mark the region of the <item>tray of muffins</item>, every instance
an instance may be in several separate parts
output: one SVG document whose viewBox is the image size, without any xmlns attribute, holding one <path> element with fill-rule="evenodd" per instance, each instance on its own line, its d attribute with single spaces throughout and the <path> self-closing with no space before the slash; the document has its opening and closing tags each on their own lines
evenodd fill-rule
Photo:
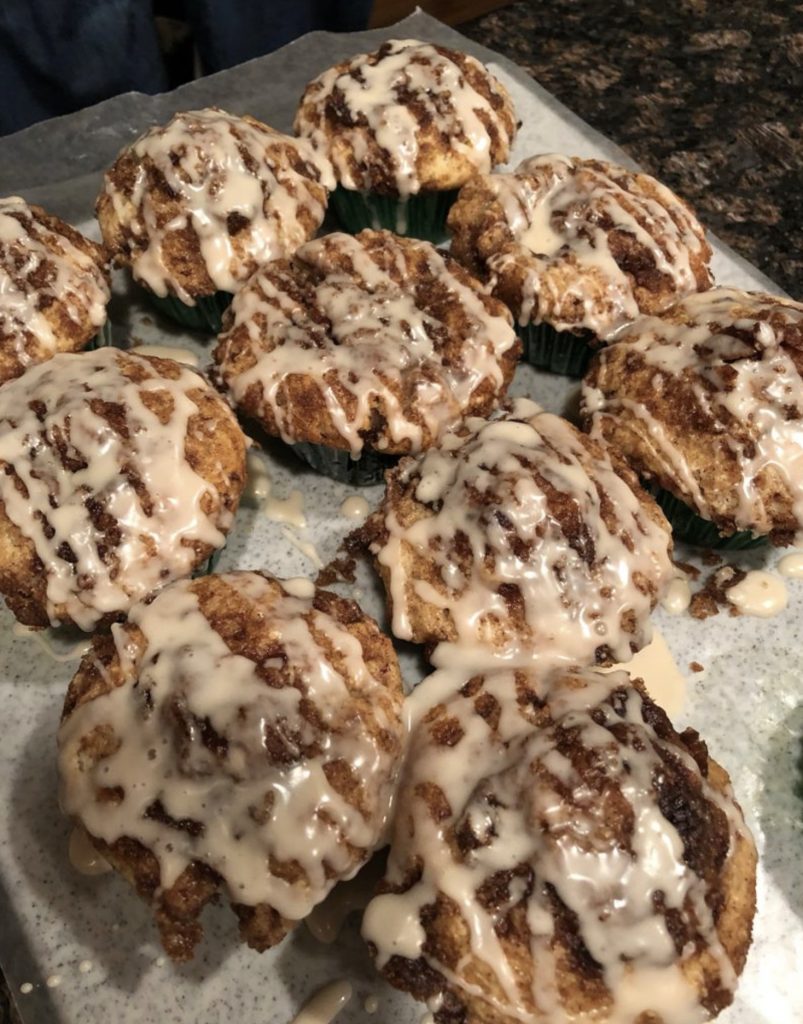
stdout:
<svg viewBox="0 0 803 1024">
<path fill-rule="evenodd" d="M 227 107 L 227 89 L 145 127 L 99 170 L 95 206 L 69 224 L 38 199 L 0 198 L 0 591 L 3 597 L 0 678 L 5 712 L 0 839 L 3 967 L 24 1021 L 308 1022 L 429 1021 L 433 1024 L 752 1024 L 800 1020 L 801 886 L 799 614 L 803 532 L 803 308 L 713 241 L 687 204 L 562 109 L 506 62 L 418 14 L 396 31 L 299 42 L 293 130 Z M 257 62 L 266 82 L 284 54 Z"/>
</svg>

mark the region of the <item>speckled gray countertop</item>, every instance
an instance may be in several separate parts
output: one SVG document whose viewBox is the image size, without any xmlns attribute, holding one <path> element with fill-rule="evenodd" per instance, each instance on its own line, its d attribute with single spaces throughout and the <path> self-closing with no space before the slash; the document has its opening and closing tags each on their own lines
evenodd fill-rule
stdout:
<svg viewBox="0 0 803 1024">
<path fill-rule="evenodd" d="M 757 3 L 746 0 L 562 0 L 558 3 L 525 0 L 458 27 L 461 32 L 515 61 L 585 121 L 625 149 L 635 160 L 691 202 L 707 227 L 796 298 L 803 299 L 803 4 L 790 0 Z"/>
</svg>

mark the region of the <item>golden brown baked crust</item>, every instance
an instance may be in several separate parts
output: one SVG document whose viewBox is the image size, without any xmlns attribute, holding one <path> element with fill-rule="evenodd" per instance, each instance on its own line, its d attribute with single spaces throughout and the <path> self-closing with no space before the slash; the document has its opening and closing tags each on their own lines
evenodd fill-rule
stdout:
<svg viewBox="0 0 803 1024">
<path fill-rule="evenodd" d="M 104 239 L 118 265 L 131 267 L 134 276 L 158 295 L 172 294 L 191 306 L 194 299 L 221 290 L 232 292 L 263 262 L 287 256 L 318 230 L 326 209 L 328 190 L 334 183 L 329 164 L 304 141 L 283 135 L 248 115 L 237 117 L 216 108 L 177 114 L 169 123 L 151 130 L 123 150 L 107 174 L 96 208 Z"/>
<path fill-rule="evenodd" d="M 803 450 L 799 441 L 803 409 L 803 304 L 774 296 L 720 288 L 689 297 L 659 318 L 643 318 L 634 323 L 617 342 L 601 352 L 589 371 L 583 388 L 585 423 L 622 453 L 641 476 L 660 485 L 715 524 L 724 536 L 743 529 L 768 535 L 774 544 L 788 544 L 803 526 Z"/>
<path fill-rule="evenodd" d="M 588 664 L 625 660 L 643 645 L 647 617 L 671 575 L 669 526 L 660 510 L 622 460 L 566 422 L 521 399 L 497 419 L 471 421 L 442 449 L 404 460 L 386 475 L 387 488 L 383 503 L 364 527 L 391 606 L 394 633 L 418 643 L 467 645 L 476 660 L 486 646 L 510 659 L 537 658 L 544 669 L 554 660 Z"/>
<path fill-rule="evenodd" d="M 756 849 L 731 791 L 728 774 L 708 756 L 705 744 L 692 729 L 677 734 L 663 711 L 624 672 L 605 677 L 589 672 L 567 674 L 546 693 L 541 683 L 522 673 L 473 678 L 452 698 L 436 704 L 416 726 L 401 787 L 384 892 L 366 912 L 364 931 L 384 976 L 397 987 L 434 1006 L 437 1024 L 496 1024 L 526 1018 L 535 1022 L 574 1018 L 659 1024 L 713 1017 L 730 1003 L 749 948 L 755 907 Z M 375 935 L 380 919 L 406 922 L 405 952 L 394 952 L 394 935 Z M 456 781 L 456 765 L 464 746 L 464 780 Z M 451 761 L 452 774 L 430 774 Z"/>
<path fill-rule="evenodd" d="M 50 358 L 57 353 L 78 351 L 93 339 L 105 322 L 109 290 L 108 256 L 104 248 L 87 238 L 67 223 L 38 206 L 31 206 L 15 196 L 0 201 L 0 384 L 22 374 L 27 367 Z"/>
<path fill-rule="evenodd" d="M 202 563 L 222 541 L 233 519 L 245 481 L 245 438 L 227 404 L 199 374 L 169 359 L 129 354 L 114 348 L 80 355 L 60 355 L 4 386 L 0 395 L 0 467 L 0 592 L 19 621 L 33 627 L 69 622 L 86 629 L 109 625 L 146 592 Z M 157 470 L 156 459 L 175 443 L 195 483 L 203 488 L 194 513 L 192 494 L 181 494 L 182 479 Z M 159 510 L 171 504 L 186 511 L 188 519 L 174 531 Z M 137 444 L 145 429 L 158 447 L 139 459 Z M 124 389 L 133 384 L 143 408 L 133 410 Z M 191 525 L 196 513 L 218 540 L 211 544 L 206 530 Z M 27 443 L 19 426 L 35 415 Z M 129 529 L 114 512 L 117 506 L 131 519 Z M 57 575 L 62 581 L 56 599 L 50 589 Z M 186 427 L 173 426 L 186 413 Z M 127 513 L 124 495 L 133 503 Z M 74 519 L 62 519 L 72 508 Z M 32 493 L 35 479 L 42 489 Z M 133 545 L 128 556 L 122 548 Z"/>
<path fill-rule="evenodd" d="M 458 188 L 476 171 L 489 171 L 493 165 L 506 162 L 517 125 L 511 100 L 504 86 L 473 57 L 444 47 L 407 40 L 389 40 L 373 53 L 356 55 L 325 71 L 309 83 L 301 99 L 295 122 L 296 133 L 311 138 L 317 147 L 331 158 L 340 185 L 352 190 L 368 190 L 389 196 Z"/>
<path fill-rule="evenodd" d="M 233 719 L 229 731 L 222 730 L 214 705 L 204 720 L 197 718 L 196 692 L 203 679 L 186 686 L 176 674 L 159 681 L 170 697 L 148 687 L 148 706 L 156 699 L 173 775 L 188 786 L 199 785 L 210 775 L 229 797 L 214 811 L 198 796 L 193 812 L 176 822 L 158 799 L 143 815 L 171 827 L 178 836 L 197 837 L 225 817 L 239 786 L 263 778 L 265 813 L 270 813 L 269 795 L 278 801 L 282 777 L 292 801 L 295 784 L 287 772 L 310 776 L 319 758 L 331 792 L 328 804 L 338 815 L 337 798 L 353 813 L 376 818 L 379 795 L 388 785 L 387 763 L 395 764 L 401 753 L 401 679 L 391 643 L 355 603 L 319 590 L 311 602 L 298 603 L 288 624 L 281 610 L 289 595 L 273 577 L 241 572 L 178 582 L 133 611 L 132 618 L 112 635 L 97 635 L 67 691 L 60 734 L 62 786 L 69 811 L 89 827 L 92 813 L 105 803 L 111 815 L 126 799 L 125 787 L 103 788 L 102 765 L 127 739 L 115 729 L 123 720 L 101 711 L 71 732 L 71 721 L 83 708 L 123 687 L 151 686 L 144 669 L 158 657 L 173 657 L 164 640 L 148 634 L 147 604 L 162 605 L 173 596 L 194 595 L 200 614 L 240 664 L 212 665 L 213 681 L 239 709 L 240 720 L 256 714 L 256 731 L 238 733 Z M 166 886 L 158 854 L 134 834 L 104 840 L 87 829 L 95 847 L 153 909 L 163 946 L 173 960 L 189 960 L 203 932 L 199 918 L 205 904 L 223 891 L 239 919 L 241 938 L 259 952 L 277 944 L 296 924 L 266 902 L 251 905 L 239 900 L 225 876 L 229 865 L 217 863 L 202 842 L 193 847 L 195 855 L 172 883 Z M 311 651 L 345 687 L 336 718 L 329 717 L 325 691 L 315 691 L 309 665 L 298 657 L 292 634 L 299 624 L 309 630 Z M 353 873 L 372 851 L 347 843 L 348 826 L 330 819 L 329 824 L 345 860 L 321 865 L 330 885 L 344 874 Z M 299 860 L 280 856 L 278 842 L 264 854 L 264 874 L 303 891 L 314 886 Z M 347 756 L 355 727 L 386 759 L 380 766 L 365 764 L 370 780 L 353 771 Z M 325 806 L 310 806 L 309 794 L 299 786 L 297 840 L 303 845 L 316 817 L 325 818 Z M 243 660 L 253 663 L 253 680 L 261 695 L 240 684 L 228 697 L 229 674 L 240 676 Z M 184 604 L 160 612 L 168 629 L 183 630 Z M 87 792 L 92 801 L 70 805 L 82 777 L 99 765 Z M 244 752 L 247 766 L 236 768 L 228 757 L 229 748 Z M 204 636 L 197 634 L 196 659 L 205 668 Z M 299 694 L 301 719 L 294 719 L 288 699 Z M 231 861 L 237 858 L 237 835 L 229 836 Z M 169 806 L 169 776 L 164 776 L 164 802 Z M 225 828 L 243 828 L 242 819 L 232 818 Z M 134 833 L 141 823 L 134 815 L 130 821 Z M 293 836 L 279 837 L 287 849 Z M 344 633 L 354 648 L 342 643 Z"/>
<path fill-rule="evenodd" d="M 547 323 L 562 331 L 587 332 L 603 340 L 641 313 L 660 313 L 689 292 L 709 288 L 713 280 L 708 266 L 712 252 L 690 207 L 654 178 L 603 161 L 542 155 L 522 162 L 512 174 L 477 175 L 463 187 L 448 217 L 454 256 L 482 279 L 493 279 L 493 291 L 509 305 L 520 324 Z"/>
<path fill-rule="evenodd" d="M 238 409 L 290 443 L 305 441 L 359 453 L 364 445 L 388 454 L 428 449 L 452 425 L 466 415 L 486 415 L 503 396 L 512 377 L 520 351 L 508 311 L 455 262 L 428 243 L 398 237 L 386 231 L 365 231 L 355 237 L 334 233 L 303 245 L 292 261 L 275 261 L 256 274 L 234 299 L 213 357 Z"/>
</svg>

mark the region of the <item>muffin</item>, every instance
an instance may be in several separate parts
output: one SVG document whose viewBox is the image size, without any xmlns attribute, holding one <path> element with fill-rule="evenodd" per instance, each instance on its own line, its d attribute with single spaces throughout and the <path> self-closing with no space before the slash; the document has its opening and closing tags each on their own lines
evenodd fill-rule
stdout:
<svg viewBox="0 0 803 1024">
<path fill-rule="evenodd" d="M 696 1024 L 717 1015 L 730 1001 L 749 948 L 755 905 L 756 850 L 724 770 L 708 756 L 705 744 L 692 729 L 678 735 L 663 712 L 625 672 L 572 671 L 553 681 L 547 693 L 529 675 L 507 672 L 472 679 L 453 698 L 433 706 L 414 730 L 399 793 L 386 877 L 363 919 L 363 934 L 386 980 L 433 1007 L 436 1024 L 491 1024 L 587 1021 L 597 1024 Z"/>
<path fill-rule="evenodd" d="M 430 659 L 438 667 L 463 666 L 474 672 L 482 664 L 534 665 L 544 673 L 559 665 L 625 662 L 650 639 L 649 613 L 673 576 L 670 529 L 659 509 L 621 460 L 564 420 L 521 398 L 499 418 L 471 421 L 436 448 L 415 459 L 405 459 L 387 477 L 386 498 L 363 529 L 391 605 L 393 633 L 401 639 L 437 646 Z"/>
<path fill-rule="evenodd" d="M 97 214 L 106 243 L 118 265 L 130 267 L 135 279 L 148 288 L 160 308 L 185 326 L 219 332 L 220 317 L 232 294 L 262 263 L 291 255 L 299 245 L 314 235 L 323 220 L 329 188 L 335 185 L 330 166 L 306 141 L 285 136 L 249 116 L 238 117 L 215 108 L 176 114 L 167 125 L 154 127 L 122 151 L 106 176 L 97 204 Z"/>
<path fill-rule="evenodd" d="M 435 241 L 445 239 L 445 218 L 457 191 L 474 173 L 488 173 L 495 164 L 506 162 L 517 127 L 512 102 L 504 86 L 475 58 L 441 46 L 410 40 L 389 40 L 373 53 L 357 55 L 325 71 L 306 86 L 296 115 L 295 130 L 331 158 L 338 184 L 331 203 L 344 228 L 354 234 L 364 228 L 388 228 L 399 234 Z"/>
<path fill-rule="evenodd" d="M 292 260 L 276 261 L 260 270 L 235 297 L 214 356 L 221 378 L 239 410 L 257 421 L 270 434 L 279 436 L 319 470 L 350 484 L 378 482 L 392 457 L 429 448 L 464 416 L 488 413 L 506 391 L 520 351 L 509 313 L 455 262 L 428 243 L 402 238 L 385 231 L 364 231 L 355 237 L 340 233 L 324 236 L 301 247 Z"/>
<path fill-rule="evenodd" d="M 340 880 L 355 874 L 377 844 L 387 816 L 401 749 L 401 679 L 391 643 L 355 603 L 320 590 L 312 598 L 294 596 L 290 585 L 256 572 L 237 572 L 176 582 L 131 609 L 127 622 L 96 638 L 68 689 L 58 738 L 62 808 L 84 827 L 98 850 L 152 908 L 165 950 L 175 960 L 190 959 L 203 931 L 199 918 L 205 905 L 222 891 L 238 918 L 242 940 L 259 952 L 277 944 Z"/>
<path fill-rule="evenodd" d="M 136 602 L 170 580 L 187 575 L 225 543 L 245 481 L 245 439 L 229 407 L 200 374 L 172 360 L 142 356 L 107 348 L 79 354 L 60 354 L 0 388 L 0 590 L 18 621 L 30 626 L 72 624 L 88 632 L 121 617 Z"/>
<path fill-rule="evenodd" d="M 775 545 L 791 544 L 803 521 L 803 304 L 771 295 L 719 288 L 687 298 L 660 317 L 641 317 L 614 344 L 601 351 L 585 379 L 582 402 L 585 421 L 596 437 L 603 437 L 624 454 L 636 471 L 660 490 L 660 497 L 671 513 L 676 535 L 701 545 L 739 547 L 766 536 Z"/>
<path fill-rule="evenodd" d="M 475 273 L 493 283 L 493 292 L 511 307 L 525 343 L 525 358 L 537 366 L 577 377 L 584 373 L 591 351 L 640 314 L 659 314 L 689 293 L 709 288 L 713 280 L 708 266 L 712 253 L 704 232 L 689 206 L 653 177 L 597 160 L 547 155 L 524 160 L 512 174 L 478 175 L 464 186 L 449 215 L 453 255 Z"/>
<path fill-rule="evenodd" d="M 57 217 L 36 206 L 31 206 L 19 197 L 0 198 L 0 384 L 19 376 L 29 367 L 49 359 L 58 352 L 74 352 L 86 347 L 105 327 L 110 294 L 108 264 L 103 248 Z"/>
</svg>

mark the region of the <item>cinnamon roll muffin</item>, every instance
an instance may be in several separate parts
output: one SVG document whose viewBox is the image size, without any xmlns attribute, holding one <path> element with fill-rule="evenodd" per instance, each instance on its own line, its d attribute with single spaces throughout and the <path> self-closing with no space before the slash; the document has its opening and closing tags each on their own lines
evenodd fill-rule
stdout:
<svg viewBox="0 0 803 1024">
<path fill-rule="evenodd" d="M 623 453 L 636 471 L 659 488 L 659 499 L 670 514 L 677 537 L 708 546 L 744 547 L 765 536 L 776 545 L 789 544 L 803 527 L 803 304 L 771 295 L 719 288 L 687 298 L 662 316 L 639 318 L 614 344 L 601 351 L 584 382 L 582 402 L 585 420 L 595 436 L 603 437 Z"/>
<path fill-rule="evenodd" d="M 88 631 L 121 617 L 136 602 L 170 580 L 187 575 L 225 543 L 245 481 L 245 439 L 229 407 L 200 374 L 175 361 L 104 348 L 93 352 L 58 355 L 0 388 L 0 590 L 19 621 L 33 627 L 69 623 Z"/>
<path fill-rule="evenodd" d="M 329 163 L 305 141 L 285 136 L 247 115 L 240 117 L 213 108 L 176 114 L 166 125 L 154 127 L 122 151 L 106 175 L 96 208 L 104 239 L 119 265 L 130 267 L 134 277 L 159 299 L 158 306 L 187 326 L 219 332 L 221 311 L 244 280 L 265 262 L 288 256 L 316 232 L 324 217 L 328 191 L 335 184 Z"/>
<path fill-rule="evenodd" d="M 45 361 L 57 353 L 78 351 L 88 345 L 105 327 L 110 294 L 107 258 L 103 248 L 57 217 L 36 206 L 31 206 L 19 197 L 0 198 L 0 384 L 22 374 L 30 366 Z"/>
<path fill-rule="evenodd" d="M 563 420 L 522 399 L 497 418 L 472 420 L 436 448 L 415 459 L 405 459 L 387 477 L 386 499 L 363 528 L 391 604 L 393 633 L 402 639 L 439 646 L 431 656 L 434 664 L 476 667 L 496 663 L 537 666 L 544 672 L 561 665 L 623 662 L 650 640 L 649 613 L 672 577 L 670 529 L 659 509 L 621 460 Z"/>
<path fill-rule="evenodd" d="M 600 161 L 545 154 L 523 161 L 512 174 L 479 175 L 466 183 L 449 215 L 453 254 L 475 274 L 493 282 L 493 292 L 511 307 L 525 343 L 525 358 L 541 367 L 581 377 L 591 351 L 640 314 L 660 314 L 688 293 L 709 288 L 713 280 L 708 266 L 712 253 L 703 229 L 688 205 L 653 177 Z"/>
<path fill-rule="evenodd" d="M 213 357 L 238 409 L 259 422 L 268 433 L 279 436 L 318 469 L 347 483 L 378 482 L 390 456 L 429 448 L 466 415 L 488 413 L 505 392 L 513 374 L 520 348 L 507 311 L 455 262 L 428 243 L 401 238 L 384 231 L 364 231 L 355 237 L 337 232 L 301 246 L 292 260 L 276 261 L 258 272 L 236 296 Z"/>
<path fill-rule="evenodd" d="M 277 944 L 340 880 L 355 874 L 377 844 L 385 821 L 401 751 L 401 680 L 392 644 L 356 604 L 323 591 L 302 597 L 294 586 L 255 572 L 238 572 L 175 583 L 131 609 L 127 622 L 95 638 L 68 690 L 58 737 L 62 808 L 85 827 L 95 847 L 152 908 L 165 950 L 175 960 L 190 959 L 203 931 L 199 918 L 205 905 L 222 891 L 238 917 L 242 939 L 259 952 Z"/>
<path fill-rule="evenodd" d="M 705 744 L 692 729 L 678 735 L 665 714 L 627 674 L 572 670 L 553 682 L 546 693 L 533 677 L 508 671 L 472 678 L 456 695 L 432 707 L 414 729 L 400 789 L 386 877 L 363 919 L 363 934 L 386 980 L 432 1006 L 437 1024 L 503 1024 L 514 1021 L 637 1024 L 698 1024 L 715 1016 L 730 1003 L 749 948 L 755 905 L 756 850 L 724 770 L 708 756 Z"/>
<path fill-rule="evenodd" d="M 388 40 L 374 53 L 357 55 L 329 69 L 309 83 L 300 102 L 295 121 L 296 133 L 310 138 L 317 148 L 331 158 L 339 185 L 331 202 L 345 228 L 353 233 L 365 228 L 387 227 L 397 233 L 435 241 L 445 238 L 445 217 L 458 189 L 476 172 L 488 173 L 495 164 L 506 162 L 517 127 L 512 102 L 504 86 L 475 58 L 442 46 L 411 40 Z"/>
</svg>

